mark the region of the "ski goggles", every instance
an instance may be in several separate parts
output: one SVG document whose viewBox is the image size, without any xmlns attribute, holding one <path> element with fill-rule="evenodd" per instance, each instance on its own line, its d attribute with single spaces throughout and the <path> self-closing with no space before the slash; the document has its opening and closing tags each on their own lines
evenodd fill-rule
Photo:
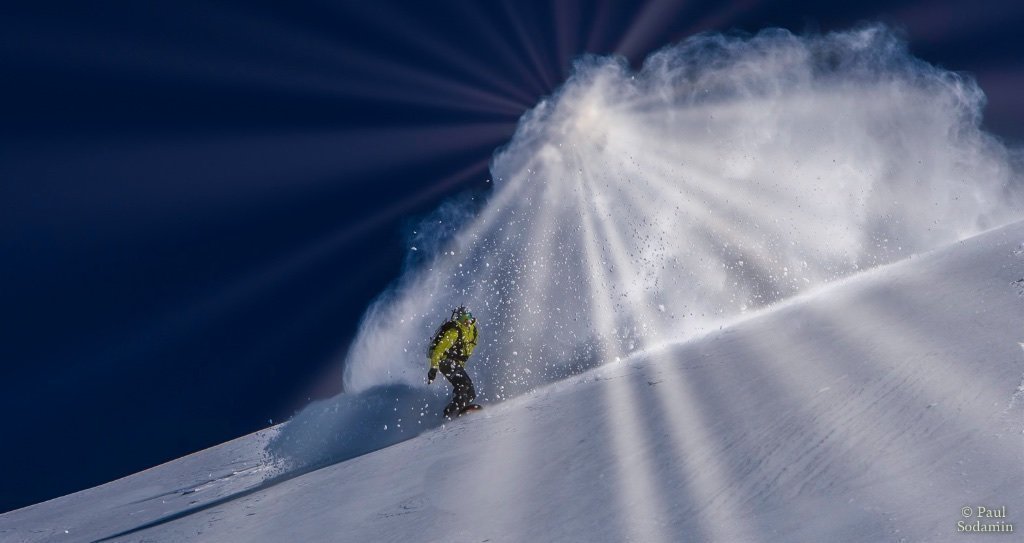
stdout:
<svg viewBox="0 0 1024 543">
<path fill-rule="evenodd" d="M 467 311 L 467 312 L 462 313 L 459 317 L 459 321 L 460 320 L 471 323 L 475 322 L 475 319 L 471 313 Z"/>
</svg>

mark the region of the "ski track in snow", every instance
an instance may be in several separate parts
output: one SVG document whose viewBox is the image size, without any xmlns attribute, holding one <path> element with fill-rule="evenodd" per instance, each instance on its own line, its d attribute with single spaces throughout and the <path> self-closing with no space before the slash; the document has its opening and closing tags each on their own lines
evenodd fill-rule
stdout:
<svg viewBox="0 0 1024 543">
<path fill-rule="evenodd" d="M 1024 221 L 934 252 L 859 275 L 772 308 L 691 341 L 652 348 L 468 416 L 395 445 L 311 471 L 276 472 L 262 455 L 273 431 L 258 433 L 102 486 L 0 516 L 0 534 L 5 542 L 74 541 L 149 541 L 824 541 L 1008 541 L 1013 535 L 956 533 L 962 506 L 1007 506 L 1010 522 L 1024 530 L 1024 382 L 1024 305 L 1008 279 L 1024 271 L 1024 262 L 1014 250 L 1024 236 Z M 612 399 L 628 402 L 632 416 L 624 419 Z"/>
</svg>

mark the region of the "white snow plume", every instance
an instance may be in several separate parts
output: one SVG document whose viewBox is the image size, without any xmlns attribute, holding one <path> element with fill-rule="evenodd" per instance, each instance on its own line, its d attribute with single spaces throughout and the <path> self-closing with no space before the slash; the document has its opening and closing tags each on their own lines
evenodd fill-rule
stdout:
<svg viewBox="0 0 1024 543">
<path fill-rule="evenodd" d="M 415 437 L 427 429 L 436 427 L 439 423 L 437 414 L 449 400 L 415 387 L 394 384 L 375 387 L 353 394 L 341 394 L 333 398 L 313 404 L 287 423 L 268 445 L 267 450 L 279 471 L 270 475 L 306 471 L 331 463 L 351 458 Z"/>
<path fill-rule="evenodd" d="M 750 37 L 702 35 L 655 53 L 635 73 L 619 58 L 584 57 L 563 89 L 524 116 L 511 143 L 495 155 L 491 168 L 496 187 L 488 202 L 438 252 L 412 269 L 368 310 L 345 362 L 345 388 L 351 394 L 392 382 L 421 387 L 427 367 L 424 347 L 452 307 L 466 303 L 480 322 L 481 340 L 469 368 L 483 402 L 500 400 L 661 341 L 689 337 L 747 311 L 776 302 L 816 285 L 945 244 L 1020 217 L 1021 183 L 1009 150 L 979 129 L 984 95 L 971 78 L 937 68 L 910 56 L 904 43 L 885 27 L 872 26 L 848 32 L 803 37 L 771 29 Z M 430 394 L 447 394 L 445 383 Z"/>
</svg>

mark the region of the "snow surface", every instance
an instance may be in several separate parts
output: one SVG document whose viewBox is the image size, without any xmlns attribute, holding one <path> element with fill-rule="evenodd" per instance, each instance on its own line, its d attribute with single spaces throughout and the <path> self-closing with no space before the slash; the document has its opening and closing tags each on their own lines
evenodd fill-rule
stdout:
<svg viewBox="0 0 1024 543">
<path fill-rule="evenodd" d="M 1024 221 L 925 254 L 864 273 L 765 310 L 693 340 L 649 349 L 433 429 L 428 421 L 404 433 L 380 427 L 374 416 L 348 440 L 325 442 L 332 453 L 317 452 L 318 463 L 291 463 L 270 445 L 289 431 L 287 423 L 92 489 L 0 515 L 0 542 L 68 541 L 444 541 L 449 542 L 564 541 L 1019 541 L 1024 525 L 1024 301 L 1018 281 L 1024 278 Z M 1005 522 L 1014 525 L 1014 534 L 958 534 L 962 507 L 1007 507 Z M 364 411 L 387 410 L 387 393 L 416 394 L 414 388 L 379 390 L 363 399 Z M 406 440 L 360 456 L 353 456 L 402 439 Z"/>
</svg>

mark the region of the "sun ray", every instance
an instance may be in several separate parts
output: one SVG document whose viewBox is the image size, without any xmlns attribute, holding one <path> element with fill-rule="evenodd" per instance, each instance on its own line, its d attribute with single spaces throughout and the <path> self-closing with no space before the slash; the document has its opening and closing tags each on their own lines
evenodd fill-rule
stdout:
<svg viewBox="0 0 1024 543">
<path fill-rule="evenodd" d="M 559 188 L 558 184 L 549 180 L 533 180 L 545 184 L 537 199 L 536 206 L 529 206 L 537 215 L 518 218 L 530 224 L 521 256 L 522 260 L 517 267 L 525 276 L 516 278 L 525 282 L 525 288 L 517 296 L 520 301 L 514 308 L 510 320 L 518 324 L 512 336 L 515 345 L 524 345 L 548 332 L 544 328 L 542 320 L 535 317 L 544 310 L 545 303 L 543 287 L 547 284 L 550 278 L 550 273 L 547 269 L 551 259 L 550 247 L 548 243 L 551 237 L 550 231 L 554 224 L 554 214 L 552 208 L 553 196 Z M 505 361 L 505 368 L 500 370 L 497 382 L 510 384 L 508 394 L 517 395 L 532 388 L 530 381 L 521 374 L 524 368 L 535 366 L 531 360 L 524 364 L 517 360 Z M 524 356 L 529 352 L 524 350 Z"/>
<path fill-rule="evenodd" d="M 371 75 L 366 81 L 349 78 L 339 80 L 337 84 L 338 92 L 361 96 L 386 98 L 403 103 L 420 103 L 426 101 L 453 108 L 484 108 L 501 113 L 519 115 L 529 109 L 529 98 L 511 97 L 495 93 L 479 87 L 445 78 L 420 68 L 409 67 L 382 57 L 363 52 L 358 55 L 350 54 L 344 60 L 349 68 L 354 68 Z"/>
<path fill-rule="evenodd" d="M 766 464 L 745 494 L 775 495 L 779 499 L 803 497 L 825 486 L 842 486 L 871 474 L 875 490 L 862 489 L 863 501 L 885 503 L 894 496 L 906 496 L 908 490 L 901 482 L 906 472 L 914 467 L 927 466 L 931 461 L 906 441 L 910 429 L 891 423 L 887 405 L 905 384 L 899 377 L 883 374 L 875 376 L 849 375 L 849 367 L 831 369 L 833 356 L 825 349 L 812 347 L 817 342 L 799 337 L 796 331 L 775 327 L 770 343 L 776 348 L 765 349 L 745 344 L 742 359 L 750 362 L 744 369 L 758 375 L 758 387 L 777 389 L 773 396 L 779 398 L 782 411 L 775 413 L 773 421 L 761 425 L 759 433 L 768 436 L 796 423 L 808 437 L 796 442 L 785 442 L 765 437 L 773 442 L 772 458 L 795 458 L 784 466 L 777 462 Z M 949 475 L 935 472 L 926 485 L 919 480 L 915 486 L 920 493 L 950 492 L 957 487 Z M 786 377 L 799 375 L 799 380 Z"/>
<path fill-rule="evenodd" d="M 580 37 L 580 19 L 579 12 L 571 7 L 568 2 L 551 2 L 551 17 L 555 39 L 555 57 L 559 63 L 559 74 L 563 80 L 569 76 L 570 61 L 578 54 Z"/>
<path fill-rule="evenodd" d="M 738 15 L 755 11 L 755 7 L 764 0 L 732 0 L 723 4 L 715 3 L 716 9 L 711 13 L 702 17 L 683 31 L 675 33 L 671 41 L 677 41 L 685 37 L 717 29 L 728 28 Z"/>
<path fill-rule="evenodd" d="M 995 0 L 986 4 L 986 10 L 974 9 L 971 5 L 957 2 L 909 3 L 900 7 L 890 17 L 901 22 L 914 41 L 919 46 L 944 42 L 948 44 L 967 39 L 991 32 L 1002 24 L 1017 24 L 1024 15 L 1024 4 L 1013 0 Z"/>
<path fill-rule="evenodd" d="M 619 498 L 622 502 L 622 509 L 627 512 L 627 537 L 645 541 L 668 541 L 667 536 L 661 528 L 664 511 L 649 511 L 650 504 L 662 503 L 655 494 L 653 475 L 648 455 L 648 444 L 638 430 L 637 423 L 640 416 L 636 408 L 637 402 L 626 380 L 612 378 L 603 389 L 606 395 L 606 414 L 611 420 L 611 429 L 619 472 L 619 487 L 624 491 Z M 583 242 L 585 248 L 586 266 L 589 271 L 591 298 L 596 307 L 593 317 L 601 354 L 605 359 L 618 361 L 623 353 L 614 332 L 624 323 L 614 316 L 621 315 L 612 304 L 613 293 L 608 290 L 615 282 L 615 271 L 609 271 L 607 258 L 601 255 L 597 237 L 600 206 L 595 199 L 584 174 L 577 179 L 577 197 L 581 210 Z"/>
<path fill-rule="evenodd" d="M 361 332 L 350 348 L 346 358 L 344 380 L 347 390 L 357 392 L 376 385 L 381 375 L 405 375 L 409 367 L 409 352 L 421 352 L 420 337 L 431 333 L 437 325 L 437 307 L 454 307 L 465 301 L 459 292 L 453 290 L 450 284 L 463 258 L 443 252 L 429 256 L 424 268 L 428 273 L 409 276 L 395 287 L 386 302 L 371 307 L 366 322 L 376 323 L 372 328 L 364 322 Z M 487 205 L 450 240 L 433 240 L 445 242 L 448 253 L 467 254 L 490 232 L 500 231 L 503 225 L 500 220 L 515 208 L 513 204 L 527 188 L 527 184 L 519 173 L 530 168 L 534 161 L 528 159 L 515 174 L 500 182 Z M 419 371 L 406 379 L 419 383 Z M 415 367 L 421 365 L 417 359 Z M 394 339 L 404 338 L 403 342 Z"/>
<path fill-rule="evenodd" d="M 929 338 L 934 334 L 921 332 L 919 323 L 900 317 L 900 313 L 916 314 L 923 307 L 932 306 L 933 310 L 925 314 L 934 315 L 949 314 L 946 304 L 909 299 L 895 288 L 881 295 L 877 295 L 862 303 L 851 303 L 846 305 L 842 314 L 816 313 L 819 318 L 835 322 L 835 329 L 844 331 L 845 337 L 836 341 L 850 343 L 865 351 L 864 363 L 873 366 L 879 372 L 904 373 L 917 369 L 909 364 L 897 364 L 926 353 L 927 370 L 913 376 L 916 380 L 911 386 L 921 388 L 923 394 L 952 420 L 984 420 L 989 413 L 980 403 L 967 403 L 950 408 L 949 404 L 973 389 L 976 398 L 999 396 L 999 391 L 1008 387 L 984 370 L 984 362 L 949 354 L 956 352 L 956 346 Z M 858 323 L 885 323 L 882 327 L 896 332 L 879 336 L 868 336 Z M 938 295 L 939 299 L 957 297 L 958 293 L 949 292 Z M 961 307 L 970 305 L 970 301 L 965 300 Z M 952 322 L 960 318 L 950 318 Z"/>
<path fill-rule="evenodd" d="M 777 259 L 764 243 L 766 232 L 745 232 L 721 212 L 715 213 L 716 206 L 705 200 L 700 207 L 684 196 L 685 191 L 677 190 L 670 186 L 649 182 L 649 186 L 654 192 L 654 197 L 637 194 L 633 191 L 625 191 L 620 198 L 621 203 L 630 205 L 632 216 L 657 215 L 672 216 L 659 210 L 652 214 L 650 210 L 644 211 L 652 201 L 659 201 L 665 204 L 665 210 L 674 205 L 677 211 L 702 218 L 698 223 L 704 227 L 700 232 L 691 230 L 677 231 L 676 235 L 686 239 L 691 246 L 701 246 L 701 253 L 718 255 L 718 266 L 730 275 L 745 279 L 738 282 L 748 287 L 760 284 L 760 288 L 754 288 L 751 293 L 768 297 L 761 300 L 762 304 L 792 293 L 802 285 L 794 278 L 788 281 L 788 288 L 781 282 L 784 276 L 788 277 L 788 271 L 780 265 L 777 274 L 760 269 L 760 262 L 774 263 Z M 713 276 L 708 265 L 692 264 L 686 267 L 714 284 L 722 280 L 721 276 Z M 648 176 L 648 181 L 659 178 L 651 168 L 642 168 Z M 732 258 L 726 258 L 727 253 L 737 253 Z M 727 213 L 735 208 L 725 206 Z M 770 278 L 770 283 L 763 282 Z"/>
<path fill-rule="evenodd" d="M 319 35 L 306 29 L 291 29 L 269 20 L 244 13 L 223 15 L 232 17 L 247 16 L 248 24 L 243 28 L 259 28 L 261 37 L 279 35 L 277 51 L 281 48 L 291 49 L 298 58 L 309 58 L 313 52 L 318 57 L 332 60 L 338 69 L 362 71 L 367 77 L 359 78 L 333 76 L 333 71 L 323 70 L 294 73 L 289 77 L 268 78 L 269 82 L 281 85 L 293 85 L 296 81 L 323 92 L 340 92 L 366 97 L 385 97 L 405 103 L 424 103 L 428 101 L 459 109 L 482 108 L 477 102 L 484 102 L 504 113 L 519 115 L 533 102 L 533 95 L 520 89 L 509 81 L 503 81 L 492 68 L 471 58 L 437 40 L 431 39 L 426 32 L 415 32 L 416 24 L 392 12 L 388 19 L 388 26 L 400 24 L 409 31 L 394 34 L 408 39 L 416 38 L 416 45 L 446 61 L 458 65 L 468 74 L 486 74 L 479 82 L 466 83 L 443 77 L 425 69 L 382 56 L 348 47 L 334 36 Z M 295 72 L 294 63 L 281 67 L 290 72 Z M 434 89 L 437 93 L 423 93 L 424 88 Z M 451 95 L 462 96 L 463 100 L 453 99 Z M 356 14 L 366 17 L 366 11 L 360 11 Z M 368 17 L 373 22 L 378 25 L 379 19 Z M 225 28 L 236 28 L 236 21 Z"/>
<path fill-rule="evenodd" d="M 527 53 L 534 69 L 544 82 L 546 89 L 555 89 L 558 85 L 556 77 L 550 67 L 551 62 L 545 62 L 538 47 L 534 45 L 536 40 L 519 16 L 517 10 L 506 0 L 500 0 L 499 3 L 515 32 L 520 44 Z"/>
<path fill-rule="evenodd" d="M 441 39 L 434 38 L 417 22 L 406 15 L 402 10 L 389 8 L 383 4 L 375 4 L 369 9 L 362 8 L 348 14 L 361 17 L 365 21 L 375 25 L 390 35 L 407 41 L 445 63 L 453 66 L 469 77 L 475 76 L 479 79 L 478 84 L 491 87 L 495 92 L 510 93 L 517 100 L 532 104 L 533 94 L 515 85 L 516 81 L 495 70 L 494 67 L 475 59 L 464 51 L 450 46 Z"/>
<path fill-rule="evenodd" d="M 716 503 L 722 492 L 732 486 L 726 467 L 718 460 L 714 450 L 712 434 L 700 417 L 701 407 L 692 400 L 693 395 L 687 382 L 673 370 L 657 374 L 667 386 L 653 386 L 660 406 L 659 412 L 667 417 L 670 436 L 676 457 L 682 461 L 686 468 L 677 476 L 691 486 L 691 497 L 699 509 L 700 526 L 707 526 L 711 530 L 703 537 L 724 541 L 753 541 L 753 530 L 742 521 L 743 515 L 727 500 Z M 635 264 L 636 244 L 627 244 L 620 231 L 611 221 L 602 223 L 603 240 L 609 251 L 611 268 L 619 271 L 620 284 L 627 284 L 634 278 L 642 278 L 644 274 Z M 624 305 L 634 321 L 651 328 L 647 336 L 657 339 L 677 336 L 666 328 L 664 318 L 654 313 L 648 301 L 629 297 Z M 619 203 L 634 202 L 641 197 L 631 195 L 629 191 L 623 191 L 611 201 Z M 675 363 L 655 349 L 652 362 L 655 366 Z M 662 496 L 657 503 L 669 503 L 670 496 Z M 626 216 L 638 216 L 639 210 L 634 210 Z M 668 510 L 660 513 L 669 516 Z"/>
<path fill-rule="evenodd" d="M 662 413 L 669 419 L 674 452 L 688 468 L 678 475 L 692 486 L 691 498 L 700 509 L 701 526 L 713 527 L 714 538 L 724 541 L 741 541 L 752 540 L 752 530 L 741 521 L 743 517 L 728 501 L 716 503 L 722 491 L 730 486 L 726 469 L 715 457 L 709 432 L 700 421 L 698 406 L 689 400 L 692 396 L 684 380 L 677 378 L 674 372 L 658 373 L 660 379 L 670 382 L 667 387 L 655 387 Z M 621 284 L 628 284 L 630 278 L 639 278 L 645 275 L 635 265 L 636 244 L 627 244 L 611 222 L 605 222 L 602 229 L 605 245 L 609 251 L 611 268 L 618 271 Z M 640 327 L 651 327 L 647 334 L 655 338 L 670 337 L 660 315 L 656 315 L 647 302 L 630 295 L 623 303 L 633 322 L 640 323 Z M 656 354 L 654 358 L 656 364 L 672 363 Z M 621 197 L 629 198 L 629 190 L 610 201 L 622 203 Z M 657 503 L 668 503 L 671 496 L 662 496 Z M 674 392 L 670 398 L 668 390 Z M 704 537 L 711 538 L 710 532 Z"/>
<path fill-rule="evenodd" d="M 730 491 L 737 486 L 737 481 L 730 475 L 729 467 L 717 452 L 721 446 L 716 444 L 717 434 L 704 415 L 712 410 L 694 400 L 696 396 L 691 385 L 682 375 L 681 369 L 670 369 L 658 373 L 659 382 L 652 386 L 659 404 L 658 408 L 667 421 L 668 431 L 677 461 L 672 465 L 682 465 L 680 472 L 674 475 L 684 484 L 692 488 L 691 495 L 697 507 L 695 516 L 700 519 L 699 526 L 707 526 L 707 539 L 727 542 L 738 541 L 756 541 L 755 529 L 747 524 L 745 512 L 738 507 Z M 682 361 L 669 359 L 662 355 L 654 354 L 652 364 L 681 367 Z"/>
<path fill-rule="evenodd" d="M 595 8 L 596 12 L 593 23 L 590 26 L 585 39 L 585 52 L 592 53 L 603 53 L 612 49 L 603 45 L 610 42 L 609 33 L 609 26 L 612 15 L 611 0 L 600 0 Z"/>
<path fill-rule="evenodd" d="M 755 177 L 731 179 L 711 171 L 712 162 L 696 159 L 683 148 L 670 148 L 658 143 L 652 143 L 647 162 L 636 167 L 636 175 L 644 175 L 647 182 L 661 187 L 665 196 L 679 199 L 679 204 L 692 208 L 696 200 L 718 213 L 707 215 L 708 220 L 717 221 L 715 231 L 736 231 L 747 247 L 757 247 L 767 240 L 777 247 L 782 245 L 783 240 L 792 240 L 806 251 L 811 247 L 827 258 L 825 247 L 834 252 L 841 247 L 846 255 L 854 255 L 867 240 L 849 235 L 839 229 L 845 225 L 834 225 L 834 215 L 828 211 L 843 202 L 840 198 L 832 205 L 801 205 L 799 198 L 822 199 L 817 194 L 795 193 L 792 189 L 779 186 L 777 181 Z M 869 197 L 870 183 L 853 183 L 847 180 L 846 184 L 856 188 L 849 191 L 849 199 L 856 198 L 855 203 Z M 803 231 L 814 232 L 812 237 L 793 227 L 785 228 L 788 223 L 812 226 Z M 667 157 L 686 155 L 686 159 L 673 163 L 668 162 Z M 853 176 L 865 177 L 865 173 L 849 172 Z M 677 187 L 667 183 L 668 179 L 675 179 Z M 628 142 L 623 147 L 628 148 L 636 142 Z"/>
<path fill-rule="evenodd" d="M 487 357 L 480 371 L 489 395 L 512 396 L 494 385 L 504 382 L 524 390 L 565 377 L 566 373 L 608 362 L 595 374 L 611 456 L 607 460 L 620 493 L 608 496 L 628 515 L 612 538 L 669 539 L 667 524 L 677 523 L 663 500 L 676 497 L 705 515 L 699 527 L 711 538 L 756 539 L 766 527 L 762 518 L 735 522 L 767 499 L 804 499 L 821 490 L 815 485 L 856 481 L 866 470 L 856 457 L 892 443 L 895 429 L 868 425 L 859 435 L 835 435 L 843 425 L 881 417 L 880 408 L 901 385 L 890 380 L 866 381 L 870 391 L 834 409 L 812 388 L 845 378 L 827 360 L 828 347 L 802 341 L 799 329 L 770 338 L 783 344 L 781 351 L 762 354 L 754 343 L 737 347 L 739 355 L 723 367 L 708 368 L 666 350 L 648 372 L 673 372 L 649 398 L 635 364 L 610 362 L 636 350 L 702 334 L 727 323 L 756 326 L 744 313 L 781 301 L 812 286 L 855 272 L 862 263 L 890 258 L 890 253 L 870 245 L 879 230 L 886 232 L 887 201 L 871 214 L 873 183 L 901 162 L 904 154 L 877 149 L 877 136 L 890 133 L 891 110 L 903 111 L 913 93 L 896 86 L 897 101 L 877 106 L 878 87 L 842 89 L 859 85 L 861 77 L 802 86 L 804 76 L 814 76 L 802 38 L 780 34 L 753 39 L 752 56 L 738 55 L 737 73 L 688 64 L 692 50 L 665 49 L 663 82 L 645 70 L 632 75 L 622 62 L 591 59 L 577 66 L 577 77 L 519 122 L 514 141 L 497 154 L 491 168 L 497 181 L 494 196 L 483 208 L 491 227 L 482 230 L 473 220 L 451 242 L 444 258 L 424 264 L 422 298 L 407 305 L 416 319 L 433 307 L 469 296 L 496 332 L 479 354 Z M 759 394 L 756 383 L 785 399 L 781 420 L 755 412 L 755 425 L 741 419 L 758 405 L 753 398 L 734 410 L 728 404 L 729 379 L 748 371 L 743 390 Z M 917 138 L 925 142 L 941 129 L 961 126 L 955 118 L 935 121 L 932 109 L 910 112 Z M 806 427 L 839 461 L 816 455 L 814 446 L 774 437 L 768 431 L 795 432 Z M 386 318 L 367 318 L 382 343 L 406 335 Z M 867 158 L 870 166 L 847 177 L 837 153 Z M 718 412 L 745 432 L 740 440 L 717 434 Z M 870 119 L 838 118 L 831 110 L 856 104 Z M 801 91 L 779 101 L 769 95 L 793 78 Z M 877 492 L 898 490 L 895 482 L 850 494 L 865 500 Z M 721 39 L 741 50 L 749 43 L 726 37 L 709 37 L 695 45 Z M 676 459 L 682 470 L 659 470 L 664 458 Z M 658 423 L 641 417 L 646 405 L 657 409 Z M 816 421 L 804 402 L 829 411 Z M 784 381 L 793 371 L 807 374 L 807 382 Z M 929 459 L 902 454 L 901 466 Z M 374 353 L 389 358 L 396 346 L 383 345 Z M 671 434 L 661 440 L 653 432 L 662 422 Z M 762 72 L 761 59 L 783 57 Z M 942 139 L 938 147 L 954 153 L 959 148 Z M 799 474 L 783 465 L 792 460 L 805 471 Z M 894 466 L 880 475 L 895 478 L 901 471 Z M 538 336 L 568 337 L 565 345 Z M 695 73 L 694 89 L 680 89 Z M 721 523 L 731 524 L 723 535 L 714 528 Z M 840 46 L 865 35 L 838 39 Z M 932 391 L 912 390 L 923 399 Z M 855 369 L 861 379 L 870 366 Z M 641 502 L 658 506 L 638 511 Z M 880 199 L 890 196 L 882 182 Z"/>
<path fill-rule="evenodd" d="M 743 522 L 744 515 L 727 499 L 723 499 L 723 492 L 736 484 L 729 477 L 726 467 L 719 459 L 714 446 L 715 439 L 700 415 L 705 409 L 693 401 L 693 393 L 688 384 L 675 370 L 657 373 L 658 383 L 651 385 L 660 407 L 658 413 L 663 414 L 667 420 L 674 455 L 683 463 L 684 469 L 676 475 L 681 484 L 691 487 L 690 496 L 697 509 L 698 527 L 709 527 L 703 538 L 725 541 L 752 541 L 754 531 Z M 632 266 L 631 249 L 627 249 L 618 231 L 606 227 L 605 236 L 615 269 L 622 270 L 625 277 L 641 277 L 643 273 Z M 673 337 L 660 316 L 653 313 L 649 305 L 631 299 L 628 306 L 633 313 L 633 319 L 652 328 L 651 335 L 655 338 Z M 666 356 L 661 349 L 650 350 L 654 366 L 679 364 Z M 663 496 L 657 503 L 670 503 L 671 496 Z M 669 516 L 667 509 L 663 514 Z"/>
<path fill-rule="evenodd" d="M 703 172 L 690 176 L 682 176 L 681 179 L 700 178 L 699 182 L 680 182 L 682 187 L 675 192 L 670 185 L 663 185 L 661 194 L 692 215 L 702 217 L 702 225 L 717 237 L 728 235 L 727 242 L 742 249 L 759 262 L 768 263 L 779 268 L 779 274 L 785 271 L 785 266 L 778 257 L 780 250 L 784 252 L 791 245 L 796 245 L 794 236 L 799 235 L 785 229 L 779 217 L 785 217 L 787 221 L 808 225 L 820 237 L 800 236 L 800 247 L 806 256 L 815 253 L 824 260 L 829 258 L 826 248 L 833 252 L 840 247 L 839 242 L 848 239 L 839 235 L 823 236 L 819 234 L 832 232 L 834 227 L 826 216 L 816 216 L 795 206 L 788 208 L 784 201 L 767 201 L 754 191 L 748 189 L 754 184 L 747 180 L 732 180 L 708 178 Z M 752 205 L 750 194 L 754 194 L 761 206 Z M 846 254 L 852 254 L 857 245 L 846 246 Z M 658 167 L 652 164 L 644 169 L 657 171 Z M 755 211 L 759 207 L 766 209 L 762 214 Z M 706 190 L 705 187 L 719 187 L 719 190 Z M 798 286 L 794 275 L 792 286 Z M 857 239 L 848 243 L 858 243 Z M 823 279 L 815 276 L 815 281 Z"/>
<path fill-rule="evenodd" d="M 211 319 L 216 318 L 245 305 L 259 292 L 271 290 L 286 280 L 291 279 L 336 253 L 341 247 L 391 219 L 404 213 L 426 200 L 446 192 L 480 172 L 486 161 L 482 161 L 461 170 L 433 185 L 429 186 L 412 196 L 396 203 L 380 212 L 353 225 L 349 225 L 318 240 L 269 265 L 218 289 L 216 293 L 192 300 L 175 310 L 153 320 L 146 329 L 132 335 L 138 339 L 118 345 L 109 353 L 99 355 L 96 359 L 103 360 L 102 365 L 110 365 L 117 359 L 131 356 L 138 349 L 151 347 L 152 337 L 173 337 L 185 330 L 200 328 Z"/>
<path fill-rule="evenodd" d="M 344 173 L 348 176 L 376 174 L 394 169 L 488 147 L 506 137 L 514 127 L 511 123 L 465 123 L 449 126 L 445 125 L 384 128 L 371 128 L 341 132 L 333 135 L 337 148 L 346 150 Z M 393 149 L 402 149 L 402 155 L 394 154 Z M 478 159 L 474 166 L 482 162 L 486 163 L 486 159 Z M 351 157 L 359 157 L 355 161 Z"/>
<path fill-rule="evenodd" d="M 529 84 L 529 95 L 535 97 L 547 94 L 550 90 L 536 70 L 529 67 L 520 52 L 516 51 L 502 33 L 495 31 L 496 24 L 488 10 L 483 9 L 479 3 L 467 2 L 462 6 L 475 15 L 475 20 L 486 21 L 486 25 L 474 25 L 474 30 L 484 38 L 501 57 L 502 61 L 513 67 L 520 80 Z"/>
<path fill-rule="evenodd" d="M 385 76 L 374 90 L 383 93 L 409 87 L 408 78 L 414 79 L 413 86 L 420 87 L 432 85 L 440 92 L 455 90 L 467 97 L 481 97 L 493 103 L 515 104 L 514 112 L 522 113 L 533 100 L 527 92 L 513 98 L 500 93 L 514 93 L 519 89 L 508 84 L 494 86 L 492 90 L 486 90 L 487 83 L 495 81 L 497 76 L 488 66 L 478 62 L 474 63 L 471 58 L 437 40 L 432 40 L 426 32 L 417 32 L 417 25 L 394 12 L 387 14 L 388 27 L 401 26 L 406 32 L 394 32 L 393 28 L 388 29 L 391 35 L 406 38 L 417 38 L 417 46 L 433 53 L 439 58 L 462 66 L 468 74 L 488 74 L 487 78 L 473 84 L 466 84 L 442 77 L 416 66 L 347 46 L 335 36 L 312 32 L 310 28 L 292 29 L 264 17 L 253 16 L 247 12 L 224 14 L 224 28 L 258 28 L 260 37 L 277 36 L 275 52 L 285 48 L 294 50 L 297 58 L 309 58 L 311 52 L 333 61 L 339 69 L 359 68 L 370 79 Z M 330 71 L 318 72 L 318 77 L 345 88 L 362 82 L 350 77 L 333 79 Z M 365 17 L 370 14 L 365 9 L 346 14 Z M 423 97 L 423 92 L 410 92 L 409 97 Z M 246 18 L 247 25 L 238 25 L 238 17 Z M 378 24 L 378 19 L 368 17 L 373 23 Z"/>
<path fill-rule="evenodd" d="M 633 58 L 650 49 L 651 41 L 660 40 L 662 34 L 685 16 L 682 12 L 685 5 L 690 3 L 686 0 L 647 0 L 639 12 L 634 18 L 614 48 L 616 54 L 629 58 Z"/>
</svg>

